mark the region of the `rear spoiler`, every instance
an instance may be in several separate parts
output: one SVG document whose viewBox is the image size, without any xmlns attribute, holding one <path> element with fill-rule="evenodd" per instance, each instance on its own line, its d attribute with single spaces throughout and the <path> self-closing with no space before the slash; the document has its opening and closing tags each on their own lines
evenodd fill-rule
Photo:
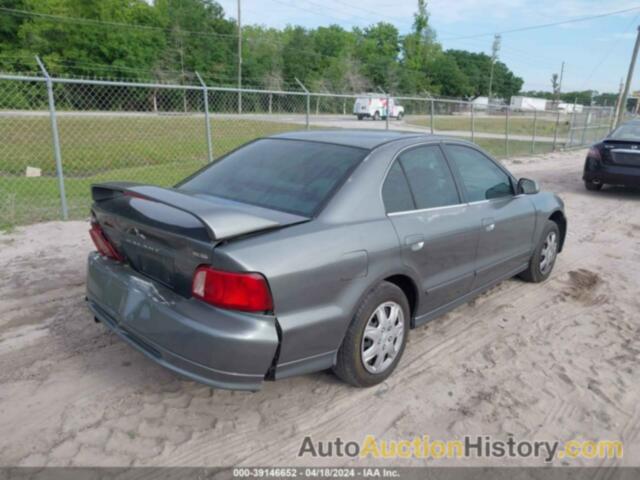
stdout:
<svg viewBox="0 0 640 480">
<path fill-rule="evenodd" d="M 173 189 L 130 182 L 111 182 L 92 185 L 91 189 L 94 202 L 98 203 L 123 195 L 128 195 L 146 200 L 158 202 L 189 214 L 197 218 L 205 227 L 211 240 L 222 240 L 259 231 L 278 228 L 309 221 L 310 218 L 302 216 L 200 194 L 194 194 Z"/>
</svg>

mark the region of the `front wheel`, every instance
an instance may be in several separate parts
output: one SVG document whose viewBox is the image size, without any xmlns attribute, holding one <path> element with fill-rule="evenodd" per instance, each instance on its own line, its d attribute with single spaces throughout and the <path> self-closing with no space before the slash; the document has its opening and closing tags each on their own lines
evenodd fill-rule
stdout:
<svg viewBox="0 0 640 480">
<path fill-rule="evenodd" d="M 528 268 L 520 274 L 521 278 L 529 282 L 538 283 L 547 279 L 550 275 L 554 266 L 560 246 L 560 234 L 558 226 L 555 222 L 548 220 L 539 243 L 536 248 L 530 260 Z"/>
<path fill-rule="evenodd" d="M 589 180 L 585 180 L 585 188 L 590 191 L 598 191 L 602 189 L 603 184 L 601 183 L 597 183 L 593 181 Z"/>
<path fill-rule="evenodd" d="M 355 387 L 369 387 L 380 383 L 390 376 L 396 367 L 404 351 L 409 327 L 410 310 L 407 298 L 399 287 L 388 282 L 383 282 L 367 295 L 355 315 L 346 333 L 337 355 L 337 360 L 334 371 L 339 378 Z"/>
<path fill-rule="evenodd" d="M 373 116 L 373 120 L 375 121 L 380 120 L 381 117 L 379 112 L 377 111 L 376 111 Z"/>
<path fill-rule="evenodd" d="M 397 119 L 399 121 L 401 121 L 403 118 L 404 115 L 401 111 L 399 114 L 398 112 Z"/>
</svg>

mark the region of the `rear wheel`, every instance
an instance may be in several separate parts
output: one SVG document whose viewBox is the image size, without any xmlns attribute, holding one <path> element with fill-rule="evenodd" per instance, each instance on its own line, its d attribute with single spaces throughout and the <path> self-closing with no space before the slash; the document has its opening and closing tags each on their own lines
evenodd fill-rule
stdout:
<svg viewBox="0 0 640 480">
<path fill-rule="evenodd" d="M 598 191 L 602 189 L 603 184 L 599 182 L 597 183 L 591 180 L 585 180 L 585 188 L 590 191 Z"/>
<path fill-rule="evenodd" d="M 558 226 L 555 222 L 548 220 L 539 243 L 530 260 L 528 268 L 520 274 L 521 278 L 529 282 L 538 283 L 547 279 L 550 275 L 555 264 L 560 244 L 560 234 Z"/>
<path fill-rule="evenodd" d="M 391 375 L 404 352 L 409 325 L 410 311 L 408 301 L 402 290 L 395 285 L 388 282 L 383 282 L 367 295 L 355 315 L 348 329 L 338 352 L 336 365 L 333 370 L 340 379 L 356 387 L 369 387 L 382 382 Z"/>
<path fill-rule="evenodd" d="M 403 118 L 404 115 L 401 111 L 399 114 L 398 112 L 397 120 L 401 121 Z"/>
<path fill-rule="evenodd" d="M 373 116 L 373 120 L 375 121 L 376 120 L 380 120 L 381 117 L 379 111 L 376 111 Z"/>
<path fill-rule="evenodd" d="M 363 120 L 363 115 L 357 115 L 357 119 L 359 120 Z"/>
</svg>

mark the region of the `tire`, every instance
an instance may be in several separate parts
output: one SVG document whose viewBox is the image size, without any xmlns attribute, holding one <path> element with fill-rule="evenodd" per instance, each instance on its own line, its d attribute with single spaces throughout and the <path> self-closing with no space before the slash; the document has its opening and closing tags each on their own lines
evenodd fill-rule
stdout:
<svg viewBox="0 0 640 480">
<path fill-rule="evenodd" d="M 359 121 L 363 120 L 363 115 L 357 115 L 357 120 L 359 120 Z"/>
<path fill-rule="evenodd" d="M 376 111 L 373 116 L 373 120 L 375 121 L 380 120 L 381 117 L 379 111 Z"/>
<path fill-rule="evenodd" d="M 404 351 L 406 345 L 409 327 L 410 312 L 409 303 L 403 291 L 395 285 L 388 282 L 382 282 L 366 295 L 348 328 L 342 343 L 338 351 L 336 364 L 333 369 L 335 374 L 344 381 L 356 387 L 368 387 L 376 385 L 387 379 L 395 369 Z M 379 309 L 383 309 L 387 318 L 392 319 L 394 315 L 389 315 L 393 310 L 398 312 L 394 324 L 389 323 L 386 329 L 379 317 Z M 364 361 L 366 351 L 369 355 L 378 352 L 375 356 Z M 380 334 L 380 339 L 377 343 L 371 338 Z M 371 333 L 365 334 L 365 329 Z"/>
<path fill-rule="evenodd" d="M 590 191 L 598 191 L 602 189 L 603 184 L 601 183 L 596 183 L 590 180 L 586 180 L 584 181 L 585 185 L 585 188 Z"/>
<path fill-rule="evenodd" d="M 549 277 L 555 264 L 560 243 L 560 233 L 558 225 L 549 219 L 546 224 L 538 244 L 529 262 L 528 268 L 519 275 L 523 280 L 534 283 L 543 282 Z M 552 238 L 555 238 L 555 246 L 551 246 Z"/>
<path fill-rule="evenodd" d="M 400 121 L 403 119 L 404 114 L 401 112 L 400 112 L 397 117 L 397 120 Z"/>
</svg>

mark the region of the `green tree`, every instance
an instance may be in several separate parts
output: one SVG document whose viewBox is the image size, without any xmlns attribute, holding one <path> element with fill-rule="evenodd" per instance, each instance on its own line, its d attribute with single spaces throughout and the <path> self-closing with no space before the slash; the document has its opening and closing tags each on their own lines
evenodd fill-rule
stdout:
<svg viewBox="0 0 640 480">
<path fill-rule="evenodd" d="M 441 47 L 435 40 L 435 33 L 429 24 L 429 17 L 426 0 L 418 0 L 418 10 L 414 15 L 413 31 L 404 37 L 402 56 L 402 74 L 401 87 L 403 91 L 420 92 L 427 90 L 441 90 L 437 86 L 433 86 L 429 68 L 441 53 Z"/>
<path fill-rule="evenodd" d="M 20 25 L 18 36 L 23 50 L 40 54 L 46 62 L 52 73 L 71 73 L 83 75 L 104 75 L 112 73 L 115 68 L 123 77 L 134 76 L 141 71 L 149 70 L 165 45 L 162 30 L 109 25 L 111 23 L 145 25 L 152 27 L 161 27 L 160 18 L 155 8 L 142 0 L 25 0 L 25 9 L 42 13 L 95 20 L 80 23 L 36 16 L 30 17 Z"/>
<path fill-rule="evenodd" d="M 473 95 L 474 91 L 468 77 L 459 67 L 454 57 L 446 54 L 440 54 L 434 60 L 429 63 L 430 78 L 438 93 L 445 96 L 462 97 L 467 97 Z"/>
<path fill-rule="evenodd" d="M 380 22 L 378 24 L 362 29 L 353 29 L 356 36 L 355 58 L 361 66 L 362 73 L 368 80 L 372 87 L 381 87 L 387 90 L 395 90 L 398 84 L 400 46 L 398 29 L 390 23 Z"/>
<path fill-rule="evenodd" d="M 158 72 L 166 72 L 165 78 L 176 80 L 176 74 L 183 77 L 182 72 L 198 71 L 225 83 L 235 75 L 237 58 L 236 43 L 237 28 L 234 22 L 224 18 L 224 11 L 220 5 L 210 0 L 155 0 L 155 10 L 160 16 L 163 26 L 167 31 L 164 47 L 154 63 L 154 69 Z"/>
</svg>

